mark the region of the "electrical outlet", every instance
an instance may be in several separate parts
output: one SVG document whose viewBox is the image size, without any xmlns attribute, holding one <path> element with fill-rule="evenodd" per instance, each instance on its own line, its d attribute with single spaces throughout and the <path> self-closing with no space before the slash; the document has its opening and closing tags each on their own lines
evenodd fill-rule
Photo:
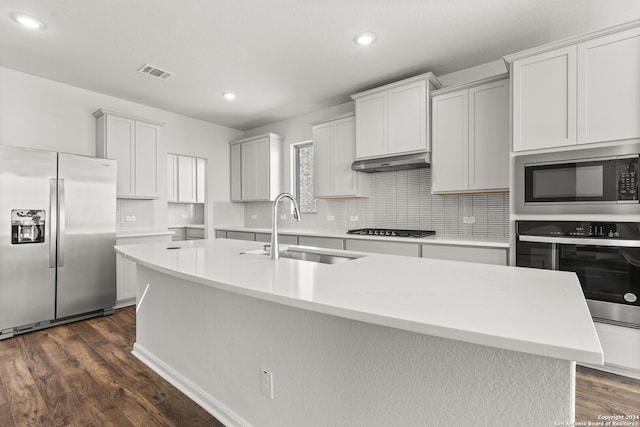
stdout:
<svg viewBox="0 0 640 427">
<path fill-rule="evenodd" d="M 356 222 L 360 219 L 358 219 L 358 215 L 351 215 L 350 217 L 350 221 L 355 222 Z"/>
<path fill-rule="evenodd" d="M 467 216 L 463 216 L 463 223 L 468 224 L 474 224 L 475 222 L 475 218 L 474 216 L 466 215 Z"/>
<path fill-rule="evenodd" d="M 251 217 L 252 220 L 258 219 L 256 218 L 258 217 L 257 214 L 252 214 Z"/>
<path fill-rule="evenodd" d="M 327 215 L 327 220 L 330 221 L 335 221 L 335 216 L 333 215 Z"/>
<path fill-rule="evenodd" d="M 273 400 L 274 397 L 273 392 L 273 373 L 264 369 L 261 369 L 261 393 Z"/>
<path fill-rule="evenodd" d="M 125 221 L 128 222 L 135 222 L 136 220 L 136 216 L 132 215 L 130 216 L 125 216 Z"/>
</svg>

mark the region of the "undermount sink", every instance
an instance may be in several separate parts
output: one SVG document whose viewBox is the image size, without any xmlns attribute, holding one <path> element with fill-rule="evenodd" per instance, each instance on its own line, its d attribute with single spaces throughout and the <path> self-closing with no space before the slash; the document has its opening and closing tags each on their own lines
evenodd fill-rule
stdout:
<svg viewBox="0 0 640 427">
<path fill-rule="evenodd" d="M 349 261 L 363 257 L 365 255 L 346 253 L 335 250 L 329 250 L 320 248 L 299 246 L 293 246 L 280 250 L 280 258 L 286 258 L 307 261 L 325 264 L 334 264 Z M 267 245 L 264 249 L 241 252 L 241 254 L 255 254 L 268 256 L 270 253 Z"/>
</svg>

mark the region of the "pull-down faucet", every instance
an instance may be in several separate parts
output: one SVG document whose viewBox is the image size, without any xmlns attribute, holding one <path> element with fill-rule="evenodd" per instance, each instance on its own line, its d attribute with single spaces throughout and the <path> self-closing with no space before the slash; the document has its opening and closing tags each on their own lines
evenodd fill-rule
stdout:
<svg viewBox="0 0 640 427">
<path fill-rule="evenodd" d="M 292 194 L 288 193 L 280 193 L 275 199 L 273 203 L 272 214 L 272 223 L 271 244 L 270 259 L 275 260 L 279 259 L 280 255 L 279 252 L 279 248 L 278 229 L 277 225 L 278 217 L 278 204 L 281 199 L 285 198 L 289 198 L 292 202 L 294 206 L 294 218 L 298 221 L 300 221 L 299 207 L 297 202 Z"/>
</svg>

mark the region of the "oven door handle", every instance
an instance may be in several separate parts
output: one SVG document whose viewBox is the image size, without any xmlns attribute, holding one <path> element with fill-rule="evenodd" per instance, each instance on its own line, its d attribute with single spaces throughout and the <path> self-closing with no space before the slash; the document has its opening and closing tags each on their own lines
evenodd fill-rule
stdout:
<svg viewBox="0 0 640 427">
<path fill-rule="evenodd" d="M 612 239 L 610 240 L 594 238 L 557 237 L 541 236 L 519 235 L 518 239 L 525 242 L 548 243 L 562 244 L 579 245 L 604 246 L 611 247 L 636 247 L 640 248 L 640 240 L 632 240 Z"/>
</svg>

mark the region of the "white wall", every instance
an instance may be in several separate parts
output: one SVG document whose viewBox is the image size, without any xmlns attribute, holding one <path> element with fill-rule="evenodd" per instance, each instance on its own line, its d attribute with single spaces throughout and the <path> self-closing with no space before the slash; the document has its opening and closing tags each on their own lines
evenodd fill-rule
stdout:
<svg viewBox="0 0 640 427">
<path fill-rule="evenodd" d="M 153 202 L 155 215 L 154 228 L 163 230 L 167 224 L 166 179 L 166 153 L 171 152 L 207 158 L 207 221 L 210 226 L 216 223 L 227 223 L 226 219 L 214 218 L 214 211 L 221 212 L 225 209 L 210 209 L 212 203 L 229 203 L 229 152 L 228 141 L 242 137 L 244 132 L 136 103 L 52 81 L 0 67 L 0 144 L 27 147 L 92 156 L 96 154 L 95 137 L 95 120 L 91 113 L 101 108 L 164 123 L 159 163 L 159 182 L 161 198 Z"/>
</svg>

